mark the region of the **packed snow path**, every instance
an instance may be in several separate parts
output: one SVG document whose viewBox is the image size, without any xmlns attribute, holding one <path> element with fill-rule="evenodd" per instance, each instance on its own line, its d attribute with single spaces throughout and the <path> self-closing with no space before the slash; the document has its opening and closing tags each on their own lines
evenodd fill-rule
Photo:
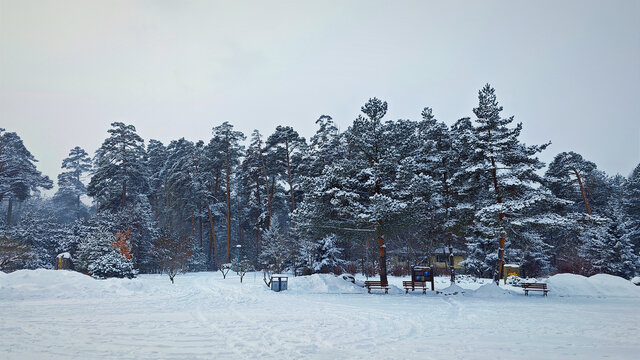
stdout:
<svg viewBox="0 0 640 360">
<path fill-rule="evenodd" d="M 57 357 L 80 359 L 94 358 L 145 359 L 258 359 L 442 359 L 530 358 L 535 359 L 635 358 L 640 351 L 640 296 L 578 297 L 508 295 L 495 297 L 424 295 L 419 292 L 393 295 L 369 294 L 340 279 L 323 276 L 290 279 L 290 291 L 275 294 L 267 289 L 260 274 L 248 274 L 243 285 L 233 273 L 223 280 L 220 273 L 196 273 L 178 276 L 173 286 L 165 275 L 143 275 L 134 280 L 115 279 L 97 281 L 73 272 L 37 270 L 0 275 L 0 359 L 37 359 Z M 479 287 L 477 283 L 463 284 L 463 288 Z M 438 287 L 447 287 L 446 282 L 439 278 Z"/>
</svg>

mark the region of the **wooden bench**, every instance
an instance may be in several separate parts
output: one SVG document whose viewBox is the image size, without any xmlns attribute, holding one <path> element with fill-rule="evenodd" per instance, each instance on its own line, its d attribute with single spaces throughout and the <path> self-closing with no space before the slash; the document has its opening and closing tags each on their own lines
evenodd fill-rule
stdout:
<svg viewBox="0 0 640 360">
<path fill-rule="evenodd" d="M 408 293 L 409 289 L 413 291 L 417 288 L 421 288 L 423 292 L 423 294 L 426 294 L 427 288 L 427 282 L 403 281 L 403 286 L 405 290 L 405 293 Z"/>
<path fill-rule="evenodd" d="M 548 291 L 546 283 L 522 283 L 521 286 L 525 292 L 525 296 L 528 296 L 528 292 L 531 291 L 542 291 L 545 297 L 546 296 L 547 296 Z"/>
<path fill-rule="evenodd" d="M 368 293 L 371 293 L 371 289 L 383 289 L 385 290 L 385 294 L 388 294 L 389 287 L 387 282 L 377 281 L 365 281 L 365 286 L 368 290 Z"/>
</svg>

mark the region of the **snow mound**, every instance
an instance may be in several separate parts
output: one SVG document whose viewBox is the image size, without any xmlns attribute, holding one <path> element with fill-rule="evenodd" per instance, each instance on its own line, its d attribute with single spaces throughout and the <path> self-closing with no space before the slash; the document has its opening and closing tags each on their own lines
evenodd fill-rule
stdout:
<svg viewBox="0 0 640 360">
<path fill-rule="evenodd" d="M 405 291 L 402 289 L 394 285 L 389 284 L 389 287 L 388 294 L 394 295 L 405 294 Z"/>
<path fill-rule="evenodd" d="M 0 300 L 18 299 L 22 300 L 29 299 L 62 299 L 117 296 L 130 296 L 142 290 L 142 283 L 137 279 L 118 279 L 96 280 L 91 277 L 75 271 L 59 270 L 38 269 L 34 270 L 19 270 L 0 277 Z"/>
<path fill-rule="evenodd" d="M 307 276 L 289 277 L 288 282 L 288 291 L 295 293 L 351 293 L 362 293 L 367 291 L 363 288 L 358 286 L 350 282 L 331 274 L 312 274 L 314 275 Z"/>
<path fill-rule="evenodd" d="M 609 296 L 634 297 L 640 297 L 640 289 L 628 280 L 624 279 L 624 278 L 607 274 L 597 274 L 589 277 L 589 282 L 601 291 L 602 295 Z"/>
<path fill-rule="evenodd" d="M 442 294 L 446 296 L 457 295 L 464 295 L 465 292 L 470 292 L 472 291 L 462 288 L 455 284 L 451 284 L 450 286 L 440 290 L 436 290 L 438 294 Z"/>
<path fill-rule="evenodd" d="M 488 298 L 497 298 L 514 295 L 510 290 L 504 289 L 492 282 L 487 284 L 483 285 L 473 292 L 473 297 Z"/>
<path fill-rule="evenodd" d="M 32 299 L 45 297 L 60 298 L 68 298 L 85 295 L 90 292 L 96 289 L 95 280 L 90 277 L 74 271 L 51 270 L 43 269 L 35 270 L 19 270 L 8 274 L 0 278 L 0 299 Z"/>
<path fill-rule="evenodd" d="M 631 281 L 634 285 L 640 286 L 640 276 L 636 276 L 632 278 Z"/>
<path fill-rule="evenodd" d="M 640 288 L 624 278 L 606 274 L 600 274 L 594 275 L 588 278 L 581 275 L 571 274 L 558 274 L 550 277 L 547 281 L 551 295 L 560 296 L 613 297 L 640 297 Z"/>
<path fill-rule="evenodd" d="M 590 283 L 588 278 L 584 276 L 575 274 L 563 273 L 565 274 L 558 274 L 550 277 L 547 281 L 549 292 L 550 295 L 559 296 L 598 296 L 599 294 L 597 289 Z"/>
</svg>

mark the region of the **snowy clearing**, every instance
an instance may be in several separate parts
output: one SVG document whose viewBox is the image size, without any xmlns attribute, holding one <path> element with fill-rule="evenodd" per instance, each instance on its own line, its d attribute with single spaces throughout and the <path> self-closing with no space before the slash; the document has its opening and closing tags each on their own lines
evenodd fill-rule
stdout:
<svg viewBox="0 0 640 360">
<path fill-rule="evenodd" d="M 143 275 L 135 279 L 96 280 L 71 271 L 24 270 L 8 274 L 0 273 L 0 351 L 3 359 L 40 359 L 55 356 L 78 359 L 96 358 L 241 359 L 257 358 L 276 359 L 398 359 L 458 359 L 515 358 L 536 359 L 635 358 L 640 351 L 640 288 L 625 280 L 607 275 L 597 275 L 590 278 L 567 274 L 557 275 L 548 279 L 550 293 L 548 298 L 536 293 L 525 298 L 520 288 L 486 285 L 488 279 L 477 282 L 464 281 L 457 285 L 467 290 L 463 295 L 422 294 L 420 290 L 413 293 L 367 294 L 364 289 L 331 275 L 289 278 L 289 290 L 277 294 L 267 289 L 260 273 L 247 274 L 242 285 L 234 272 L 223 281 L 221 273 L 191 273 L 177 277 L 173 286 L 166 275 Z M 450 285 L 446 278 L 436 278 L 436 289 L 444 289 Z M 401 289 L 402 278 L 391 278 L 391 283 Z"/>
</svg>

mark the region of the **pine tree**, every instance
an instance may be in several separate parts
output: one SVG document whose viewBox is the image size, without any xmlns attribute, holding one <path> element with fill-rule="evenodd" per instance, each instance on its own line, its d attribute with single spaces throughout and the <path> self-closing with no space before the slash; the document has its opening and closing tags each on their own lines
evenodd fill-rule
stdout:
<svg viewBox="0 0 640 360">
<path fill-rule="evenodd" d="M 543 180 L 536 172 L 545 165 L 535 155 L 545 149 L 549 143 L 538 146 L 526 146 L 518 141 L 523 126 L 520 122 L 514 127 L 510 127 L 514 117 L 502 118 L 499 113 L 504 109 L 497 102 L 494 89 L 488 83 L 479 93 L 479 106 L 473 110 L 477 118 L 471 145 L 476 151 L 463 168 L 463 172 L 471 186 L 466 190 L 477 196 L 475 219 L 479 225 L 478 229 L 482 235 L 493 239 L 498 238 L 498 257 L 493 279 L 497 282 L 500 279 L 505 258 L 505 250 L 508 232 L 514 234 L 518 232 L 518 227 L 523 224 L 545 220 L 536 216 L 540 211 L 541 206 L 560 201 L 543 186 Z"/>
<path fill-rule="evenodd" d="M 35 165 L 36 159 L 27 149 L 24 145 L 21 138 L 15 132 L 5 132 L 5 129 L 0 128 L 0 202 L 6 199 L 8 200 L 6 223 L 11 227 L 12 219 L 13 200 L 23 201 L 41 188 L 46 189 L 51 189 L 53 185 L 52 181 L 48 177 L 43 175 L 37 169 Z"/>
<path fill-rule="evenodd" d="M 625 233 L 624 237 L 633 245 L 636 255 L 640 257 L 640 163 L 632 172 L 624 183 L 622 199 L 622 209 L 625 215 L 624 220 Z"/>
<path fill-rule="evenodd" d="M 550 164 L 545 174 L 545 179 L 549 187 L 556 195 L 565 199 L 576 200 L 576 192 L 579 192 L 584 206 L 584 211 L 589 215 L 593 214 L 588 199 L 589 190 L 585 188 L 585 179 L 592 177 L 597 166 L 592 162 L 583 159 L 581 155 L 573 152 L 564 152 L 557 155 Z"/>
<path fill-rule="evenodd" d="M 228 264 L 231 260 L 230 254 L 231 244 L 231 182 L 237 167 L 238 167 L 240 158 L 243 154 L 244 149 L 240 142 L 246 138 L 242 132 L 234 131 L 232 125 L 225 121 L 222 125 L 213 128 L 213 137 L 212 141 L 220 147 L 221 155 L 224 160 L 225 178 L 225 183 L 226 223 L 226 233 L 227 237 L 226 248 L 226 261 Z"/>
<path fill-rule="evenodd" d="M 290 200 L 291 212 L 295 211 L 296 205 L 295 196 L 297 175 L 296 170 L 299 160 L 296 156 L 296 152 L 303 151 L 306 147 L 306 142 L 304 138 L 300 136 L 294 129 L 288 126 L 277 126 L 275 132 L 266 140 L 266 148 L 270 153 L 276 164 L 279 164 L 279 174 L 282 179 L 288 183 Z"/>
<path fill-rule="evenodd" d="M 108 131 L 110 135 L 97 151 L 94 161 L 95 170 L 87 189 L 89 195 L 94 197 L 98 204 L 98 210 L 106 210 L 115 211 L 124 209 L 128 203 L 135 203 L 138 197 L 148 192 L 148 175 L 145 158 L 146 154 L 142 138 L 137 134 L 134 126 L 115 121 Z"/>
<path fill-rule="evenodd" d="M 262 250 L 262 234 L 270 227 L 273 214 L 273 205 L 275 201 L 274 197 L 276 189 L 275 174 L 271 165 L 265 157 L 265 150 L 261 135 L 258 130 L 254 130 L 251 136 L 249 145 L 241 165 L 238 189 L 240 200 L 244 205 L 246 215 L 245 220 L 247 222 L 249 229 L 253 232 L 255 240 L 251 242 L 256 261 Z"/>
<path fill-rule="evenodd" d="M 340 135 L 337 128 L 334 123 L 332 117 L 325 115 L 321 115 L 316 121 L 318 128 L 315 133 L 310 139 L 308 148 L 305 154 L 305 158 L 302 164 L 304 167 L 301 171 L 303 176 L 310 177 L 320 176 L 324 168 L 332 164 L 342 156 L 341 152 Z"/>
<path fill-rule="evenodd" d="M 68 157 L 63 160 L 62 167 L 65 171 L 58 175 L 58 189 L 53 199 L 57 202 L 65 221 L 70 222 L 80 218 L 84 211 L 85 218 L 88 215 L 79 198 L 87 193 L 86 187 L 82 181 L 82 177 L 91 170 L 91 159 L 84 149 L 77 146 L 70 150 Z M 72 217 L 64 216 L 70 213 L 75 215 Z"/>
<path fill-rule="evenodd" d="M 154 212 L 154 220 L 158 222 L 161 210 L 163 208 L 164 194 L 166 183 L 166 179 L 163 175 L 162 171 L 167 161 L 167 150 L 163 143 L 157 140 L 149 140 L 149 143 L 147 149 L 147 167 L 149 175 L 149 201 Z"/>
</svg>

